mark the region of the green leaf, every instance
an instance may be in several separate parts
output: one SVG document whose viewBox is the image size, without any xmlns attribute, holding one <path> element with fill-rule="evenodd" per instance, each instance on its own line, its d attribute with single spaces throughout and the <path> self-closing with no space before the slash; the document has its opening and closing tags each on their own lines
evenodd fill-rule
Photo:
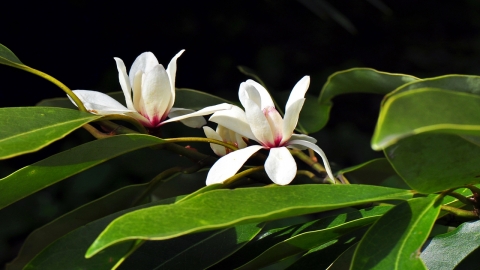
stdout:
<svg viewBox="0 0 480 270">
<path fill-rule="evenodd" d="M 0 159 L 5 159 L 24 154 L 36 151 L 64 137 L 73 131 L 85 124 L 101 118 L 98 116 L 74 110 L 42 107 L 21 107 L 17 108 L 0 108 L 0 141 Z"/>
<path fill-rule="evenodd" d="M 478 157 L 480 157 L 480 148 L 461 137 L 456 135 L 448 134 L 425 133 L 403 139 L 396 144 L 384 150 L 385 155 L 398 173 L 411 188 L 423 193 L 433 193 L 470 184 L 475 184 L 480 182 L 480 169 L 478 165 Z"/>
<path fill-rule="evenodd" d="M 255 224 L 247 224 L 212 232 L 206 232 L 198 234 L 186 235 L 182 237 L 171 239 L 164 241 L 149 241 L 124 262 L 121 269 L 133 269 L 138 268 L 141 264 L 143 269 L 205 269 L 211 266 L 232 254 L 254 238 L 262 229 L 262 225 Z"/>
<path fill-rule="evenodd" d="M 429 195 L 431 196 L 411 199 L 396 206 L 375 222 L 370 228 L 360 242 L 356 250 L 352 264 L 351 269 L 427 269 L 419 257 L 421 246 L 427 238 L 439 213 L 440 209 L 439 205 L 436 201 L 438 197 L 437 195 Z"/>
<path fill-rule="evenodd" d="M 0 64 L 2 64 L 16 67 L 23 64 L 13 52 L 6 47 L 4 45 L 0 44 Z"/>
<path fill-rule="evenodd" d="M 305 224 L 308 228 L 302 232 L 273 246 L 261 254 L 238 269 L 258 269 L 293 255 L 306 252 L 315 247 L 338 238 L 345 234 L 372 223 L 393 207 L 388 206 L 381 206 L 370 209 L 357 211 L 339 215 L 332 221 L 325 225 L 321 220 Z"/>
<path fill-rule="evenodd" d="M 480 247 L 480 221 L 473 222 L 467 222 L 462 224 L 454 231 L 434 237 L 424 249 L 421 255 L 421 258 L 429 269 L 453 269 L 465 258 L 474 251 Z M 478 257 L 475 258 L 477 263 L 474 268 L 469 268 L 472 269 L 478 267 Z"/>
<path fill-rule="evenodd" d="M 25 241 L 16 259 L 8 265 L 8 269 L 21 269 L 39 253 L 54 241 L 66 234 L 90 222 L 108 215 L 122 210 L 131 207 L 131 203 L 145 190 L 148 184 L 142 184 L 140 185 L 128 186 L 114 192 L 80 207 L 68 213 L 31 233 Z"/>
<path fill-rule="evenodd" d="M 350 269 L 350 267 L 356 248 L 358 244 L 356 243 L 355 243 L 346 250 L 330 265 L 328 269 L 331 270 L 339 270 Z"/>
<path fill-rule="evenodd" d="M 460 134 L 473 135 L 480 135 L 480 96 L 466 93 L 432 88 L 421 88 L 414 91 L 409 91 L 400 93 L 389 98 L 382 107 L 372 140 L 372 148 L 376 150 L 381 150 L 396 143 L 400 140 L 406 137 L 426 132 L 436 132 Z"/>
<path fill-rule="evenodd" d="M 333 73 L 324 85 L 318 100 L 318 113 L 320 117 L 317 128 L 320 129 L 326 124 L 329 118 L 329 114 L 333 104 L 331 100 L 336 96 L 343 94 L 354 93 L 371 93 L 384 95 L 405 84 L 419 79 L 410 75 L 389 73 L 383 72 L 368 68 L 354 68 Z"/>
<path fill-rule="evenodd" d="M 248 188 L 232 190 L 216 190 L 201 194 L 190 199 L 174 205 L 153 207 L 134 212 L 117 219 L 101 234 L 88 250 L 86 256 L 91 257 L 105 248 L 116 243 L 130 239 L 139 239 L 160 240 L 167 239 L 190 233 L 223 228 L 238 224 L 258 222 L 292 216 L 324 211 L 381 200 L 398 199 L 407 199 L 413 195 L 410 191 L 383 187 L 352 185 L 300 185 L 298 186 L 288 186 L 261 188 Z M 158 224 L 155 226 L 145 226 L 148 224 Z"/>
<path fill-rule="evenodd" d="M 365 184 L 398 188 L 409 189 L 408 185 L 404 182 L 391 165 L 386 158 L 380 158 L 378 159 L 374 159 L 359 165 L 344 169 L 338 172 L 338 177 L 341 179 L 347 179 L 350 183 L 361 184 Z"/>
<path fill-rule="evenodd" d="M 23 168 L 0 180 L 0 209 L 33 193 L 64 179 L 101 163 L 115 157 L 134 150 L 164 143 L 165 141 L 154 136 L 135 134 L 120 135 L 100 140 L 93 141 L 54 155 L 43 160 Z"/>
<path fill-rule="evenodd" d="M 133 245 L 135 245 L 135 241 L 128 241 L 106 250 L 94 258 L 88 259 L 84 258 L 84 253 L 95 238 L 112 220 L 124 214 L 138 209 L 165 204 L 173 203 L 179 198 L 177 197 L 142 205 L 115 213 L 89 223 L 74 230 L 53 242 L 32 260 L 28 263 L 24 269 L 111 269 L 130 251 Z"/>
<path fill-rule="evenodd" d="M 410 83 L 403 85 L 394 91 L 390 93 L 385 97 L 384 101 L 391 97 L 401 93 L 413 90 L 424 88 L 433 88 L 447 90 L 457 92 L 461 92 L 473 94 L 478 95 L 480 94 L 480 76 L 464 75 L 445 75 L 442 76 L 414 81 Z"/>
</svg>

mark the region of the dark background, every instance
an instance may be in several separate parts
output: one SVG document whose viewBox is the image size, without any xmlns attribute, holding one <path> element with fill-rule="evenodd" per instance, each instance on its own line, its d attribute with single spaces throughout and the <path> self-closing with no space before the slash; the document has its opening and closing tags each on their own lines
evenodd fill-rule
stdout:
<svg viewBox="0 0 480 270">
<path fill-rule="evenodd" d="M 187 49 L 178 62 L 176 86 L 197 89 L 235 100 L 239 84 L 248 78 L 237 70 L 237 64 L 253 68 L 274 92 L 289 90 L 303 75 L 310 75 L 312 80 L 309 93 L 317 96 L 329 75 L 337 71 L 354 67 L 370 67 L 383 71 L 410 74 L 421 78 L 453 73 L 462 74 L 480 74 L 480 2 L 473 0 L 445 1 L 383 0 L 384 7 L 374 0 L 233 1 L 136 1 L 126 4 L 105 1 L 67 0 L 62 2 L 50 1 L 22 1 L 1 3 L 0 30 L 0 42 L 10 48 L 25 64 L 54 76 L 72 89 L 88 89 L 108 92 L 120 90 L 113 56 L 122 58 L 128 69 L 136 56 L 145 51 L 152 51 L 165 66 L 180 49 Z M 129 183 L 145 182 L 152 176 L 147 173 L 134 179 L 117 168 L 128 161 L 128 156 L 105 164 L 89 173 L 64 181 L 0 211 L 0 265 L 13 258 L 29 232 L 68 211 Z M 315 136 L 336 169 L 357 164 L 382 155 L 370 149 L 369 142 L 375 124 L 381 96 L 356 94 L 336 97 L 330 123 Z M 5 66 L 0 66 L 0 107 L 32 106 L 42 99 L 64 96 L 63 92 L 51 83 L 33 75 Z M 91 138 L 80 131 L 40 152 L 0 162 L 0 177 L 49 155 Z"/>
</svg>

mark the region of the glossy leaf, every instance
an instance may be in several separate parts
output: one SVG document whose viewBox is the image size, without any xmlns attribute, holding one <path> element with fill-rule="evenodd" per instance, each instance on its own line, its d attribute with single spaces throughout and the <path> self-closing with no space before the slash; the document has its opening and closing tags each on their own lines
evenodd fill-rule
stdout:
<svg viewBox="0 0 480 270">
<path fill-rule="evenodd" d="M 353 68 L 332 74 L 324 85 L 318 100 L 318 113 L 321 117 L 318 124 L 319 129 L 325 126 L 329 118 L 329 114 L 333 104 L 331 100 L 336 96 L 343 94 L 354 93 L 371 93 L 384 95 L 405 84 L 411 82 L 418 80 L 418 78 L 408 75 L 383 72 L 368 68 Z"/>
<path fill-rule="evenodd" d="M 158 206 L 128 214 L 112 222 L 90 247 L 86 255 L 90 257 L 109 246 L 127 239 L 141 239 L 160 240 L 167 239 L 190 233 L 223 228 L 237 224 L 258 222 L 334 209 L 381 200 L 398 199 L 407 199 L 413 195 L 410 191 L 383 187 L 352 185 L 301 185 L 297 186 L 284 186 L 264 188 L 248 188 L 232 190 L 216 190 L 202 194 L 180 203 L 168 206 Z M 137 224 L 157 224 L 157 226 L 141 226 Z"/>
<path fill-rule="evenodd" d="M 5 159 L 24 154 L 36 151 L 64 137 L 73 131 L 85 124 L 101 118 L 98 116 L 74 110 L 56 108 L 40 107 L 20 107 L 18 108 L 0 108 L 0 141 L 0 159 Z"/>
<path fill-rule="evenodd" d="M 419 257 L 421 246 L 427 238 L 440 211 L 439 203 L 436 202 L 438 196 L 432 195 L 430 196 L 411 199 L 404 202 L 396 206 L 384 215 L 372 225 L 360 242 L 356 250 L 352 264 L 351 269 L 427 269 Z"/>
<path fill-rule="evenodd" d="M 150 203 L 118 212 L 89 223 L 74 230 L 53 242 L 32 260 L 28 263 L 24 269 L 112 269 L 130 250 L 136 241 L 128 241 L 106 250 L 94 258 L 88 259 L 84 258 L 84 253 L 95 238 L 111 221 L 120 216 L 132 211 L 143 208 L 164 204 L 174 203 L 179 198 L 172 198 L 164 200 Z"/>
<path fill-rule="evenodd" d="M 166 141 L 149 135 L 132 134 L 130 135 L 120 135 L 100 140 L 93 141 L 54 155 L 43 160 L 23 168 L 1 179 L 0 180 L 0 209 L 35 192 L 73 175 L 78 173 L 119 155 L 142 148 L 160 144 Z"/>
<path fill-rule="evenodd" d="M 418 90 L 404 92 L 393 96 L 387 100 L 381 110 L 375 131 L 372 140 L 372 148 L 376 150 L 381 150 L 396 143 L 403 138 L 414 135 L 426 132 L 436 132 L 460 134 L 473 135 L 480 135 L 480 96 L 477 95 L 431 88 L 416 89 Z"/>
<path fill-rule="evenodd" d="M 0 44 L 0 64 L 8 65 L 11 66 L 16 67 L 23 64 L 13 52 L 6 47 L 4 45 Z"/>
<path fill-rule="evenodd" d="M 480 76 L 464 75 L 458 75 L 447 75 L 419 80 L 403 85 L 387 95 L 384 100 L 385 101 L 389 98 L 401 93 L 418 89 L 425 88 L 433 88 L 446 90 L 456 92 L 461 92 L 473 94 L 478 95 L 480 94 L 479 88 L 480 84 Z"/>
<path fill-rule="evenodd" d="M 429 269 L 454 269 L 461 261 L 478 248 L 480 247 L 480 221 L 476 221 L 474 222 L 467 222 L 462 224 L 454 231 L 434 237 L 423 250 L 421 257 Z M 476 259 L 477 262 L 476 267 L 478 267 L 478 256 Z"/>
<path fill-rule="evenodd" d="M 410 187 L 420 192 L 427 193 L 439 192 L 447 189 L 459 187 L 468 184 L 475 184 L 480 182 L 480 168 L 478 165 L 478 158 L 480 155 L 480 148 L 461 137 L 456 135 L 448 134 L 425 133 L 403 139 L 396 144 L 390 147 L 385 150 L 385 155 L 398 173 Z"/>
<path fill-rule="evenodd" d="M 141 248 L 123 264 L 121 269 L 131 269 L 138 268 L 141 264 L 143 269 L 205 269 L 227 257 L 253 239 L 262 229 L 262 225 L 253 223 L 249 224 L 241 225 L 213 232 L 206 232 L 198 234 L 189 235 L 164 241 L 150 241 L 145 244 L 145 248 Z M 137 255 L 143 251 L 147 252 L 142 256 Z"/>
<path fill-rule="evenodd" d="M 331 222 L 327 224 L 323 224 L 322 220 L 307 225 L 307 229 L 300 233 L 273 246 L 255 258 L 238 269 L 258 269 L 293 255 L 306 252 L 315 247 L 332 240 L 336 239 L 345 234 L 372 223 L 393 207 L 387 206 L 381 206 L 370 209 L 363 209 L 359 211 L 339 215 Z M 314 223 L 320 223 L 318 225 Z"/>
<path fill-rule="evenodd" d="M 350 269 L 350 266 L 354 256 L 356 248 L 358 244 L 357 243 L 351 246 L 340 255 L 327 269 L 330 270 L 339 270 Z"/>
<path fill-rule="evenodd" d="M 386 158 L 380 158 L 378 159 L 371 160 L 362 164 L 341 170 L 337 174 L 340 179 L 347 179 L 350 183 L 361 184 L 365 184 L 407 189 L 409 189 L 408 186 L 395 171 L 391 164 L 390 164 Z"/>
</svg>

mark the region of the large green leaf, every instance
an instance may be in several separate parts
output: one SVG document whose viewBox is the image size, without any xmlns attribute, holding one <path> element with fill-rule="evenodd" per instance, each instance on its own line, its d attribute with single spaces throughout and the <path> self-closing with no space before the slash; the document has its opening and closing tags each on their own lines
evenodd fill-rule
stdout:
<svg viewBox="0 0 480 270">
<path fill-rule="evenodd" d="M 329 210 L 381 200 L 398 199 L 406 199 L 412 196 L 411 191 L 383 187 L 354 185 L 301 185 L 297 186 L 288 186 L 261 188 L 248 188 L 232 190 L 216 190 L 202 194 L 174 205 L 153 207 L 134 212 L 117 219 L 101 234 L 88 250 L 86 256 L 90 257 L 109 246 L 128 239 L 141 239 L 160 240 L 167 239 L 190 233 L 228 227 L 236 224 L 257 222 Z M 156 224 L 156 226 L 150 226 L 146 224 Z"/>
<path fill-rule="evenodd" d="M 164 143 L 165 141 L 153 136 L 137 134 L 131 134 L 127 135 L 120 135 L 100 140 L 93 141 L 54 155 L 43 160 L 23 168 L 0 180 L 0 209 L 33 193 L 55 183 L 110 159 L 125 153 L 138 149 Z"/>
<path fill-rule="evenodd" d="M 480 247 L 480 221 L 476 221 L 474 222 L 467 222 L 462 224 L 454 231 L 434 237 L 423 250 L 421 257 L 429 269 L 441 270 L 445 269 L 453 269 L 465 258 L 474 251 Z M 478 268 L 478 257 L 476 257 L 476 263 L 475 268 Z"/>
<path fill-rule="evenodd" d="M 427 269 L 419 257 L 421 246 L 427 238 L 440 211 L 440 205 L 437 201 L 438 196 L 434 195 L 411 199 L 396 206 L 384 215 L 373 224 L 360 242 L 356 250 L 352 264 L 351 269 Z"/>
<path fill-rule="evenodd" d="M 329 114 L 333 104 L 331 100 L 336 96 L 343 94 L 354 93 L 371 93 L 384 95 L 405 84 L 419 79 L 410 75 L 390 73 L 383 72 L 368 68 L 354 68 L 333 73 L 324 85 L 318 100 L 318 108 L 319 120 L 317 128 L 319 129 L 326 125 L 329 118 Z"/>
<path fill-rule="evenodd" d="M 475 184 L 480 182 L 480 168 L 478 165 L 480 154 L 480 148 L 461 137 L 456 135 L 448 134 L 425 133 L 403 139 L 396 144 L 384 150 L 385 155 L 398 173 L 412 189 L 425 193 L 433 193 L 470 184 Z"/>
<path fill-rule="evenodd" d="M 372 148 L 376 150 L 381 150 L 396 143 L 401 139 L 410 136 L 426 132 L 436 132 L 460 134 L 475 135 L 480 135 L 480 96 L 478 95 L 433 88 L 421 88 L 414 91 L 408 91 L 395 95 L 388 99 L 382 107 L 374 134 L 372 140 Z"/>
<path fill-rule="evenodd" d="M 380 206 L 370 209 L 364 209 L 354 212 L 339 215 L 333 220 L 326 224 L 321 220 L 306 224 L 307 228 L 303 232 L 281 242 L 273 246 L 255 258 L 238 269 L 258 269 L 293 255 L 306 252 L 315 247 L 338 238 L 345 234 L 372 223 L 393 207 L 389 206 Z"/>
<path fill-rule="evenodd" d="M 172 203 L 180 198 L 177 197 L 154 202 L 136 207 L 127 209 L 107 216 L 89 223 L 74 230 L 53 242 L 26 265 L 25 269 L 110 269 L 118 263 L 130 252 L 131 248 L 135 245 L 135 241 L 128 241 L 106 250 L 94 258 L 88 259 L 84 258 L 84 253 L 95 238 L 112 220 L 126 213 L 142 208 Z"/>
<path fill-rule="evenodd" d="M 14 67 L 23 66 L 23 64 L 13 52 L 6 47 L 4 45 L 0 44 L 0 64 L 2 64 L 12 66 Z"/>
<path fill-rule="evenodd" d="M 398 94 L 408 91 L 424 88 L 434 88 L 447 90 L 457 92 L 472 93 L 470 94 L 480 95 L 480 76 L 464 75 L 445 75 L 442 76 L 414 81 L 410 83 L 403 85 L 387 95 L 384 100 L 385 101 L 389 98 Z"/>
<path fill-rule="evenodd" d="M 184 236 L 163 241 L 148 241 L 123 263 L 119 269 L 205 269 L 227 257 L 242 247 L 258 234 L 262 228 L 261 224 L 249 224 L 241 225 L 217 231 L 186 235 Z"/>
<path fill-rule="evenodd" d="M 36 151 L 65 136 L 89 122 L 99 119 L 101 117 L 94 115 L 74 110 L 57 108 L 39 107 L 20 107 L 18 108 L 0 108 L 0 143 L 0 159 L 5 159 L 27 153 Z"/>
</svg>

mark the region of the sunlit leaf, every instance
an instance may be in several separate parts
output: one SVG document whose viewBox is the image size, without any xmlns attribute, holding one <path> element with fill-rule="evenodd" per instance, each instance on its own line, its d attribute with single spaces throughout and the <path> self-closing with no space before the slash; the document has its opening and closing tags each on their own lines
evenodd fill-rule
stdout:
<svg viewBox="0 0 480 270">
<path fill-rule="evenodd" d="M 480 183 L 480 168 L 478 165 L 478 157 L 480 157 L 480 148 L 459 136 L 450 134 L 425 133 L 403 139 L 396 144 L 385 149 L 385 155 L 398 173 L 410 187 L 420 192 L 427 193 L 439 192 L 447 189 L 459 187 L 469 184 L 473 184 Z"/>
<path fill-rule="evenodd" d="M 0 108 L 0 143 L 0 159 L 5 159 L 24 154 L 36 151 L 60 139 L 89 122 L 99 119 L 101 117 L 78 111 L 58 108 L 38 107 L 19 107 L 17 108 Z"/>
<path fill-rule="evenodd" d="M 476 221 L 474 222 L 467 222 L 462 224 L 454 231 L 434 237 L 423 250 L 421 257 L 429 269 L 453 269 L 465 258 L 475 250 L 480 247 L 480 221 Z M 476 259 L 477 263 L 475 267 L 478 267 L 478 256 Z"/>
<path fill-rule="evenodd" d="M 215 190 L 199 195 L 180 203 L 168 206 L 153 207 L 134 212 L 117 219 L 101 234 L 88 250 L 86 256 L 90 257 L 109 246 L 128 239 L 139 239 L 160 240 L 167 239 L 190 233 L 223 228 L 237 224 L 258 222 L 286 217 L 323 211 L 381 200 L 402 199 L 407 199 L 413 195 L 410 191 L 383 187 L 355 185 L 300 185 L 296 186 L 284 186 L 264 188 L 249 188 L 230 190 Z M 145 226 L 148 224 L 156 224 L 156 226 Z"/>
<path fill-rule="evenodd" d="M 351 93 L 371 93 L 385 95 L 397 88 L 408 83 L 419 79 L 410 75 L 389 73 L 383 72 L 368 68 L 354 68 L 332 74 L 324 85 L 318 100 L 318 113 L 320 117 L 318 124 L 318 130 L 326 124 L 329 118 L 329 114 L 333 104 L 331 100 L 336 96 Z"/>
<path fill-rule="evenodd" d="M 355 252 L 354 258 L 352 262 L 351 269 L 427 269 L 419 257 L 421 247 L 427 238 L 440 211 L 439 203 L 436 202 L 438 196 L 432 195 L 428 197 L 421 197 L 408 200 L 396 206 L 385 214 L 372 225 L 360 242 Z"/>
<path fill-rule="evenodd" d="M 255 258 L 238 269 L 258 269 L 293 255 L 306 252 L 315 247 L 338 238 L 345 234 L 372 223 L 393 207 L 387 206 L 381 206 L 370 209 L 363 209 L 359 211 L 339 215 L 332 221 L 325 224 L 321 220 L 305 224 L 304 232 L 300 233 L 273 246 Z"/>
<path fill-rule="evenodd" d="M 35 192 L 73 175 L 92 167 L 105 161 L 125 153 L 138 149 L 164 143 L 165 141 L 154 136 L 135 134 L 128 135 L 120 135 L 100 140 L 93 141 L 54 155 L 43 160 L 23 168 L 1 179 L 0 180 L 0 209 Z"/>
<path fill-rule="evenodd" d="M 433 88 L 423 88 L 412 91 L 408 91 L 397 94 L 389 98 L 382 107 L 374 134 L 372 140 L 372 148 L 376 150 L 381 150 L 396 143 L 403 138 L 414 135 L 427 132 L 436 132 L 460 134 L 473 135 L 480 135 L 480 96 L 478 95 Z"/>
</svg>

